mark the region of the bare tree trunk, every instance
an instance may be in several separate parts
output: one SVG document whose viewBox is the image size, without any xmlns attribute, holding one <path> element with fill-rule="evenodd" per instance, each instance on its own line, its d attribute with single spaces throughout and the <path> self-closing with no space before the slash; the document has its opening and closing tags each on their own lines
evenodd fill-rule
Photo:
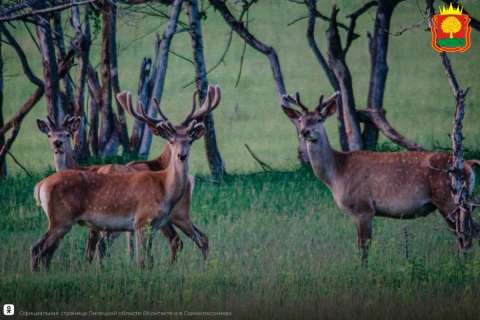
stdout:
<svg viewBox="0 0 480 320">
<path fill-rule="evenodd" d="M 351 74 L 345 60 L 345 52 L 342 47 L 338 29 L 336 18 L 339 10 L 334 4 L 332 11 L 329 29 L 327 30 L 328 48 L 329 63 L 334 72 L 340 87 L 343 110 L 343 115 L 348 142 L 349 150 L 353 151 L 362 149 L 362 140 L 359 123 L 357 117 L 352 82 Z"/>
<path fill-rule="evenodd" d="M 116 0 L 110 0 L 114 3 L 110 7 L 110 16 L 111 20 L 110 31 L 110 46 L 109 50 L 110 56 L 110 67 L 111 81 L 113 92 L 115 96 L 121 91 L 120 88 L 118 73 L 117 48 L 116 39 L 117 12 L 116 7 Z M 127 124 L 124 110 L 115 98 L 117 109 L 118 116 L 117 129 L 119 136 L 120 142 L 122 146 L 124 154 L 130 154 L 130 149 L 129 144 Z"/>
<path fill-rule="evenodd" d="M 52 30 L 47 16 L 36 16 L 37 28 L 37 33 L 42 54 L 42 58 L 44 81 L 45 96 L 47 103 L 48 114 L 59 124 L 63 121 L 64 113 L 62 106 L 60 105 L 59 92 L 59 80 L 57 63 L 55 55 L 55 49 L 52 34 Z"/>
<path fill-rule="evenodd" d="M 77 66 L 76 79 L 76 85 L 73 115 L 81 117 L 81 122 L 79 128 L 74 134 L 73 138 L 75 158 L 79 161 L 87 160 L 90 155 L 87 138 L 87 124 L 85 112 L 85 90 L 87 78 L 87 73 L 89 62 L 89 55 L 91 42 L 90 25 L 90 10 L 88 6 L 85 7 L 84 22 L 84 30 L 82 30 L 82 26 L 80 18 L 80 10 L 78 6 L 73 6 L 71 10 L 71 23 L 75 31 L 77 40 L 76 47 Z"/>
<path fill-rule="evenodd" d="M 237 20 L 229 10 L 224 1 L 220 0 L 209 0 L 209 1 L 217 11 L 218 10 L 228 25 L 251 47 L 266 56 L 269 60 L 276 86 L 276 90 L 280 101 L 280 106 L 282 106 L 283 95 L 286 95 L 287 93 L 278 57 L 274 48 L 267 45 L 258 40 L 255 36 L 250 33 L 248 29 L 244 26 L 243 22 Z M 308 164 L 309 162 L 307 150 L 305 142 L 303 139 L 299 139 L 298 154 L 299 161 L 303 164 Z M 297 136 L 298 138 L 299 129 L 298 124 L 292 121 L 292 123 L 295 127 L 297 131 Z"/>
<path fill-rule="evenodd" d="M 64 59 L 66 54 L 64 38 L 64 34 L 62 24 L 61 13 L 62 12 L 58 11 L 53 13 L 54 36 L 53 36 L 57 57 L 57 65 Z M 65 100 L 63 103 L 63 108 L 66 114 L 73 114 L 74 109 L 73 92 L 73 84 L 68 73 L 66 76 L 61 79 L 63 83 L 65 91 Z"/>
<path fill-rule="evenodd" d="M 4 126 L 3 108 L 4 96 L 4 80 L 3 73 L 4 69 L 3 54 L 2 48 L 3 44 L 2 34 L 0 32 L 0 127 Z M 2 161 L 1 163 L 0 161 L 0 179 L 5 178 L 7 175 L 7 166 L 6 161 Z M 4 134 L 0 134 L 0 149 L 2 149 L 5 143 L 5 136 Z M 0 6 L 2 2 L 1 0 L 0 0 Z"/>
<path fill-rule="evenodd" d="M 170 13 L 170 17 L 165 30 L 163 34 L 155 61 L 154 67 L 155 67 L 152 80 L 154 84 L 151 97 L 156 99 L 160 102 L 162 96 L 166 75 L 168 64 L 168 55 L 170 48 L 172 38 L 176 31 L 179 15 L 183 4 L 183 0 L 175 0 L 172 5 Z M 149 154 L 152 138 L 152 133 L 147 125 L 144 130 L 142 140 L 139 151 L 139 156 L 144 158 L 148 157 L 148 152 Z M 156 109 L 153 105 L 153 99 L 150 99 L 148 107 L 148 114 L 155 117 Z"/>
<path fill-rule="evenodd" d="M 467 181 L 465 181 L 464 164 L 464 153 L 462 128 L 465 110 L 465 99 L 469 89 L 462 89 L 454 73 L 452 65 L 448 56 L 444 51 L 440 55 L 441 61 L 449 83 L 456 101 L 456 106 L 454 116 L 454 123 L 451 136 L 452 144 L 452 153 L 451 166 L 448 171 L 451 181 L 451 193 L 454 199 L 456 207 L 454 211 L 449 214 L 455 223 L 456 227 L 456 235 L 461 250 L 469 249 L 472 245 L 473 236 L 480 232 L 478 223 L 473 220 L 472 213 L 473 209 L 472 205 L 468 203 L 469 197 L 469 193 Z M 426 2 L 430 28 L 432 28 L 432 24 L 431 20 L 434 14 L 433 0 L 427 0 Z"/>
<path fill-rule="evenodd" d="M 309 13 L 307 29 L 307 34 L 306 34 L 309 45 L 327 77 L 332 87 L 336 91 L 340 91 L 340 86 L 337 80 L 333 71 L 329 66 L 326 60 L 322 54 L 319 48 L 315 39 L 315 35 L 316 15 L 317 0 L 307 0 L 306 3 L 308 7 Z M 343 108 L 340 99 L 337 108 L 337 112 L 338 128 L 340 144 L 343 151 L 348 151 L 348 140 L 347 135 L 345 130 L 345 126 L 343 116 Z"/>
<path fill-rule="evenodd" d="M 199 95 L 202 102 L 206 98 L 208 86 L 208 82 L 203 49 L 203 44 L 201 24 L 197 0 L 188 0 L 188 13 L 190 28 L 191 28 L 190 32 L 193 50 L 193 54 L 196 71 L 196 86 L 199 91 Z M 226 173 L 224 165 L 217 143 L 213 117 L 212 114 L 208 114 L 205 118 L 206 133 L 204 137 L 207 158 L 211 172 L 214 178 L 218 180 Z"/>
<path fill-rule="evenodd" d="M 99 157 L 99 144 L 98 137 L 99 117 L 99 113 L 101 102 L 101 90 L 99 81 L 97 73 L 92 69 L 94 68 L 89 65 L 87 70 L 88 86 L 90 97 L 90 103 L 89 120 L 90 126 L 88 134 L 88 138 L 91 150 L 91 151 L 95 157 Z"/>
<path fill-rule="evenodd" d="M 99 155 L 102 157 L 111 157 L 116 155 L 119 141 L 117 129 L 117 121 L 112 108 L 112 79 L 110 70 L 111 62 L 110 63 L 111 55 L 110 53 L 111 49 L 111 38 L 110 34 L 113 27 L 112 22 L 112 6 L 105 4 L 102 9 L 102 17 L 103 23 L 101 57 L 101 90 L 102 94 L 100 107 L 102 118 L 99 136 Z"/>
<path fill-rule="evenodd" d="M 369 91 L 367 104 L 367 108 L 383 110 L 383 100 L 388 70 L 387 58 L 391 17 L 396 6 L 402 0 L 378 0 L 373 36 L 369 35 L 369 47 L 371 58 L 371 69 Z M 372 123 L 366 122 L 363 134 L 364 147 L 371 150 L 375 149 L 378 141 L 378 128 Z"/>
<path fill-rule="evenodd" d="M 138 92 L 138 101 L 141 101 L 141 105 L 145 108 L 148 104 L 151 93 L 149 78 L 151 73 L 152 61 L 148 58 L 144 58 L 141 66 L 139 79 Z M 144 131 L 145 126 L 145 122 L 135 119 L 134 123 L 130 137 L 130 149 L 133 154 L 138 156 L 138 154 Z"/>
</svg>

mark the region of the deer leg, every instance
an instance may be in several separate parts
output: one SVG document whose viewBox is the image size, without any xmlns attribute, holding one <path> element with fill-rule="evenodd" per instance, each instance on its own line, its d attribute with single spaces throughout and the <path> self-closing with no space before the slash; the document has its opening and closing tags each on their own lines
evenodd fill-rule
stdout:
<svg viewBox="0 0 480 320">
<path fill-rule="evenodd" d="M 95 255 L 96 249 L 100 239 L 100 232 L 96 230 L 90 228 L 87 240 L 86 253 L 86 257 L 88 262 L 91 263 Z"/>
<path fill-rule="evenodd" d="M 51 233 L 48 231 L 32 246 L 31 251 L 31 267 L 32 271 L 37 271 L 38 269 L 38 265 L 40 261 L 41 255 L 41 253 L 43 245 Z"/>
<path fill-rule="evenodd" d="M 161 230 L 164 236 L 168 239 L 170 252 L 170 262 L 173 264 L 176 260 L 177 253 L 181 251 L 183 248 L 183 243 L 175 229 L 173 228 L 172 224 L 167 224 L 167 225 L 161 228 Z"/>
<path fill-rule="evenodd" d="M 47 271 L 54 253 L 58 247 L 59 243 L 67 232 L 71 229 L 71 226 L 66 226 L 61 228 L 57 228 L 53 230 L 49 230 L 32 249 L 32 271 L 38 271 L 38 265 L 41 261 Z"/>
<path fill-rule="evenodd" d="M 153 257 L 151 256 L 152 236 L 152 231 L 151 224 L 142 226 L 138 226 L 135 231 L 136 241 L 136 252 L 137 262 L 141 268 L 144 268 L 148 265 L 150 268 L 153 264 Z M 147 258 L 147 265 L 145 261 Z"/>
<path fill-rule="evenodd" d="M 201 231 L 188 219 L 175 219 L 175 217 L 172 221 L 182 232 L 194 241 L 194 242 L 201 251 L 204 259 L 207 260 L 209 250 L 209 246 L 208 237 Z"/>
<path fill-rule="evenodd" d="M 357 245 L 361 252 L 362 265 L 365 267 L 367 266 L 368 258 L 368 251 L 372 237 L 372 222 L 373 216 L 369 214 L 362 214 L 355 217 L 356 221 L 357 231 Z"/>
</svg>

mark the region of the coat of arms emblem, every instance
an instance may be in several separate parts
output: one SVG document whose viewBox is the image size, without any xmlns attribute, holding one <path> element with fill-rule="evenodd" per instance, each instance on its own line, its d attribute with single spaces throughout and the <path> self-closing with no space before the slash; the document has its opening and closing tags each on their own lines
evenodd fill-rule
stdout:
<svg viewBox="0 0 480 320">
<path fill-rule="evenodd" d="M 471 28 L 469 25 L 470 19 L 469 15 L 463 14 L 463 8 L 459 6 L 455 7 L 450 3 L 449 7 L 445 6 L 440 8 L 440 13 L 433 16 L 432 19 L 432 47 L 438 52 L 464 52 L 470 48 L 470 38 Z"/>
</svg>

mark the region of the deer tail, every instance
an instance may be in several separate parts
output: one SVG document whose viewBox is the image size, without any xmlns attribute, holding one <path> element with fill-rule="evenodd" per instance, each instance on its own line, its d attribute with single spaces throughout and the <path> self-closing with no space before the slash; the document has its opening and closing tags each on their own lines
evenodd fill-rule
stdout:
<svg viewBox="0 0 480 320">
<path fill-rule="evenodd" d="M 41 187 L 43 183 L 43 180 L 42 180 L 35 185 L 34 190 L 34 197 L 36 204 L 36 206 L 41 207 L 40 192 Z"/>
</svg>

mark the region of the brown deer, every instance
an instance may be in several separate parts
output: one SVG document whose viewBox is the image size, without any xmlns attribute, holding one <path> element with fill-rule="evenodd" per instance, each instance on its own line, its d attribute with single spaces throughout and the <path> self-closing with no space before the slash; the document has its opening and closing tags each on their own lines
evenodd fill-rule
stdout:
<svg viewBox="0 0 480 320">
<path fill-rule="evenodd" d="M 136 171 L 135 162 L 124 165 L 111 164 L 107 165 L 82 166 L 78 165 L 73 155 L 73 151 L 71 145 L 71 138 L 80 125 L 81 117 L 73 117 L 67 115 L 61 125 L 57 126 L 53 120 L 48 116 L 46 121 L 41 119 L 37 119 L 37 125 L 40 131 L 47 135 L 49 143 L 54 155 L 54 163 L 56 172 L 72 169 L 77 170 L 84 170 L 96 172 L 104 174 Z M 93 260 L 97 247 L 100 260 L 106 255 L 106 248 L 111 246 L 113 242 L 122 232 L 101 232 L 91 229 L 88 236 L 86 248 L 86 256 L 89 263 Z M 174 228 L 169 224 L 161 228 L 161 231 L 168 240 L 171 258 L 172 263 L 176 261 L 177 254 L 183 247 L 183 243 Z M 191 192 L 188 191 L 173 211 L 173 215 L 181 217 L 186 215 L 182 211 L 187 208 L 186 216 L 189 222 L 188 210 L 191 196 Z M 133 257 L 133 233 L 128 231 L 128 254 Z M 166 167 L 166 162 L 169 156 L 160 156 L 158 159 L 160 168 Z M 40 189 L 42 183 L 38 183 L 36 190 Z M 192 192 L 193 184 L 190 184 L 188 189 Z M 191 177 L 192 182 L 194 177 Z"/>
<path fill-rule="evenodd" d="M 317 107 L 312 112 L 301 102 L 299 93 L 295 98 L 284 95 L 282 107 L 288 117 L 299 124 L 299 136 L 306 141 L 309 159 L 315 174 L 330 190 L 338 207 L 352 215 L 357 227 L 357 243 L 362 252 L 362 260 L 365 264 L 372 235 L 372 221 L 375 216 L 402 219 L 411 219 L 425 216 L 437 209 L 441 213 L 451 230 L 455 232 L 455 223 L 450 215 L 456 207 L 451 192 L 448 170 L 451 157 L 448 153 L 434 152 L 371 152 L 367 151 L 339 152 L 331 147 L 324 125 L 325 120 L 336 112 L 337 92 L 325 101 L 322 96 Z M 465 161 L 465 172 L 468 184 L 468 189 L 471 195 L 475 184 L 475 175 L 472 167 L 480 164 L 478 160 Z M 478 223 L 473 223 L 477 238 L 480 230 Z M 301 111 L 293 109 L 290 104 L 300 107 Z M 462 242 L 458 245 L 466 246 Z"/>
<path fill-rule="evenodd" d="M 193 109 L 187 117 L 180 125 L 174 126 L 161 111 L 158 105 L 159 118 L 155 119 L 148 116 L 142 108 L 137 114 L 132 107 L 128 109 L 129 113 L 138 119 L 145 121 L 155 134 L 167 140 L 171 148 L 170 161 L 165 169 L 158 171 L 145 171 L 126 173 L 100 174 L 96 172 L 69 170 L 54 174 L 41 181 L 41 186 L 35 194 L 48 218 L 48 230 L 31 249 L 32 270 L 37 270 L 40 263 L 48 268 L 51 259 L 61 240 L 75 224 L 86 225 L 96 230 L 119 231 L 135 231 L 137 263 L 144 267 L 146 257 L 150 266 L 153 261 L 151 254 L 151 239 L 156 230 L 170 222 L 173 209 L 187 191 L 188 177 L 188 157 L 192 143 L 202 137 L 205 132 L 204 117 L 218 105 L 220 100 L 220 91 L 218 87 L 209 87 L 205 101 L 198 110 Z"/>
</svg>

